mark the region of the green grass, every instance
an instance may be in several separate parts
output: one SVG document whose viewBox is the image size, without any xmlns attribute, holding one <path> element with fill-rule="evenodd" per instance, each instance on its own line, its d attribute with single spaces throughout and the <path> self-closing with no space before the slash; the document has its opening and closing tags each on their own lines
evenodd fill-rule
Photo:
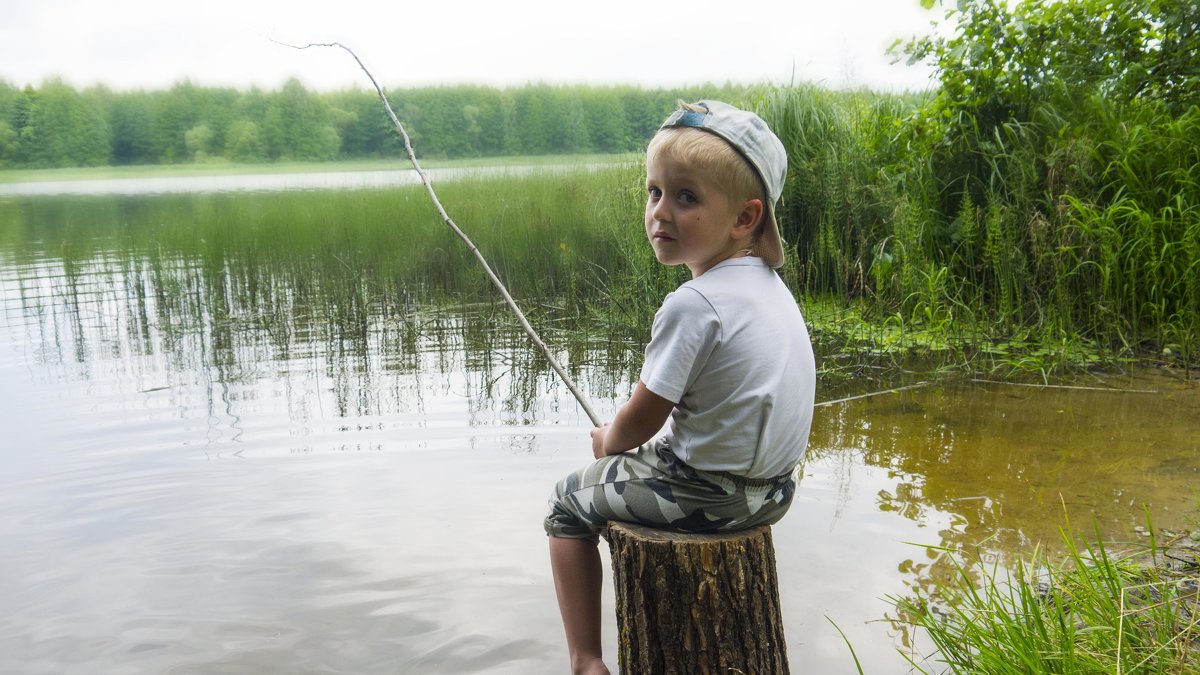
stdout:
<svg viewBox="0 0 1200 675">
<path fill-rule="evenodd" d="M 1165 674 L 1180 675 L 1200 673 L 1200 599 L 1196 591 L 1200 561 L 1193 560 L 1191 568 L 1172 568 L 1165 555 L 1171 543 L 1154 539 L 1123 555 L 1103 543 L 1087 544 L 1071 532 L 1069 525 L 1063 531 L 1064 555 L 1057 561 L 1040 552 L 1011 571 L 994 562 L 989 564 L 956 551 L 933 547 L 934 553 L 952 558 L 958 576 L 938 592 L 938 597 L 889 598 L 900 613 L 929 636 L 938 651 L 924 659 L 910 659 L 920 673 L 1025 674 Z"/>
</svg>

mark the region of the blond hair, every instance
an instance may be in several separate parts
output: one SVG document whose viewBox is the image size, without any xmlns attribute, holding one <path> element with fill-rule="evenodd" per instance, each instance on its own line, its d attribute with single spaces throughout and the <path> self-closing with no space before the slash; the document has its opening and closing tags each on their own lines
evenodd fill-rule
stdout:
<svg viewBox="0 0 1200 675">
<path fill-rule="evenodd" d="M 690 127 L 670 127 L 661 130 L 653 137 L 647 148 L 647 163 L 659 158 L 699 169 L 709 174 L 725 193 L 734 200 L 758 199 L 767 204 L 766 191 L 761 179 L 747 160 L 727 142 L 713 133 Z M 764 222 L 766 212 L 764 207 Z"/>
</svg>

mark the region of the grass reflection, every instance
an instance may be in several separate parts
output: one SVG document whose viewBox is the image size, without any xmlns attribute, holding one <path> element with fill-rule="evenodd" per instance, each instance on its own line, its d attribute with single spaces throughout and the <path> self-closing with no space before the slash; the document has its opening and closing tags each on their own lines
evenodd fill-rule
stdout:
<svg viewBox="0 0 1200 675">
<path fill-rule="evenodd" d="M 287 378 L 293 361 L 318 358 L 337 395 L 338 414 L 353 415 L 379 409 L 371 399 L 383 374 L 413 373 L 433 365 L 443 371 L 460 368 L 480 379 L 471 390 L 503 407 L 511 419 L 528 419 L 552 372 L 530 351 L 468 251 L 439 220 L 421 189 L 401 189 L 295 193 L 29 198 L 0 203 L 3 254 L 14 262 L 22 311 L 33 316 L 53 315 L 40 327 L 50 344 L 74 343 L 74 356 L 52 348 L 46 359 L 69 359 L 86 368 L 88 353 L 102 346 L 116 354 L 163 354 L 173 372 L 201 372 L 214 383 L 270 377 L 271 367 Z M 632 313 L 614 335 L 595 337 L 599 309 L 614 304 L 591 302 L 640 261 L 620 258 L 631 219 L 597 200 L 635 179 L 632 168 L 524 177 L 517 181 L 491 178 L 450 183 L 439 189 L 444 202 L 471 234 L 551 346 L 566 353 L 570 369 L 627 363 L 652 314 Z M 594 259 L 614 259 L 621 267 L 599 268 Z M 466 363 L 453 363 L 460 350 Z M 630 234 L 641 242 L 640 227 Z"/>
</svg>

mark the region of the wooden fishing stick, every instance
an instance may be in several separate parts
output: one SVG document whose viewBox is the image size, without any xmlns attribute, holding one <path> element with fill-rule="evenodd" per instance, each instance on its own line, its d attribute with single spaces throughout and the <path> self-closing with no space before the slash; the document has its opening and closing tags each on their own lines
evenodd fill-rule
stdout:
<svg viewBox="0 0 1200 675">
<path fill-rule="evenodd" d="M 511 310 L 530 339 L 538 346 L 553 368 L 566 385 L 595 426 L 601 426 L 601 421 L 570 377 L 555 358 L 548 347 L 530 324 L 502 282 L 494 272 L 482 254 L 466 234 L 447 213 L 435 192 L 428 176 L 417 161 L 409 136 L 391 106 L 383 90 L 364 63 L 351 48 L 339 42 L 311 43 L 301 46 L 282 43 L 278 44 L 300 50 L 316 47 L 338 47 L 350 54 L 372 83 L 392 122 L 404 141 L 406 152 L 426 191 L 446 225 L 464 242 L 480 264 Z"/>
<path fill-rule="evenodd" d="M 928 386 L 931 382 L 922 382 L 914 384 L 885 390 L 878 391 L 826 401 L 815 403 L 813 407 L 821 407 L 834 405 L 850 401 L 882 395 L 896 393 L 921 387 Z"/>
</svg>

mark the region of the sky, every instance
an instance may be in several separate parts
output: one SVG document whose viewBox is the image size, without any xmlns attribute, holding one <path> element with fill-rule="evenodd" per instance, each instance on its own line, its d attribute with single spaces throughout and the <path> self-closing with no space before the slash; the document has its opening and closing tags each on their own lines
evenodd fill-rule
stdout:
<svg viewBox="0 0 1200 675">
<path fill-rule="evenodd" d="M 607 0 L 583 2 L 568 0 L 423 0 L 288 0 L 207 0 L 198 3 L 173 0 L 0 0 L 0 79 L 16 86 L 37 85 L 54 76 L 80 88 L 102 83 L 116 90 L 164 89 L 185 79 L 199 85 L 276 90 L 292 76 L 313 90 L 370 86 L 349 55 L 337 49 L 294 50 L 277 43 L 343 42 L 354 50 L 384 87 L 471 83 L 506 87 L 541 82 L 556 84 L 631 84 L 649 87 L 734 83 L 812 82 L 835 88 L 866 87 L 885 90 L 919 90 L 931 87 L 930 70 L 924 66 L 891 65 L 885 49 L 897 39 L 931 32 L 944 11 L 921 9 L 919 0 Z"/>
</svg>

